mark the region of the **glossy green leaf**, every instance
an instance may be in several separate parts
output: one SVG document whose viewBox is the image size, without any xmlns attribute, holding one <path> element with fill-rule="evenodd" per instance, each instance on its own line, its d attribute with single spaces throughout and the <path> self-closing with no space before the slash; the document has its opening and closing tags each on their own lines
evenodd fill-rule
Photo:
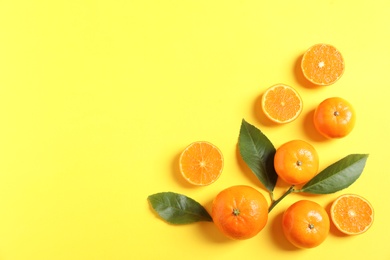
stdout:
<svg viewBox="0 0 390 260">
<path fill-rule="evenodd" d="M 301 188 L 303 189 L 298 191 L 317 194 L 326 194 L 333 193 L 348 187 L 358 179 L 363 171 L 367 160 L 368 156 L 367 154 L 351 154 L 336 162 L 326 168 L 318 174 Z"/>
<path fill-rule="evenodd" d="M 211 217 L 204 207 L 194 200 L 184 195 L 171 192 L 162 192 L 152 195 L 148 196 L 148 200 L 153 208 L 160 217 L 170 223 L 175 224 L 187 224 L 200 221 L 212 221 Z"/>
<path fill-rule="evenodd" d="M 273 191 L 277 181 L 277 174 L 274 168 L 274 157 L 276 150 L 271 142 L 259 129 L 243 120 L 242 121 L 239 138 L 239 149 L 241 157 L 248 166 L 265 187 L 267 189 L 272 192 Z"/>
</svg>

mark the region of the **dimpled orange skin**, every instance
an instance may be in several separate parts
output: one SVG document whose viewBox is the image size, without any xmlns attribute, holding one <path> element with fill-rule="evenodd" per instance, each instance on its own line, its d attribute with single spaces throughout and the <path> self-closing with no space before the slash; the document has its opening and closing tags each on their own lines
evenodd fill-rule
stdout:
<svg viewBox="0 0 390 260">
<path fill-rule="evenodd" d="M 264 196 L 257 190 L 249 186 L 241 185 L 237 185 L 226 189 L 220 192 L 213 201 L 211 215 L 216 226 L 226 237 L 236 240 L 242 240 L 251 238 L 258 234 L 265 226 L 268 220 L 268 204 Z"/>
<path fill-rule="evenodd" d="M 315 202 L 307 200 L 301 200 L 291 205 L 284 213 L 282 219 L 282 225 L 284 234 L 288 241 L 298 248 L 311 248 L 319 246 L 323 242 L 324 242 L 328 235 L 330 230 L 330 219 L 325 209 Z"/>
<path fill-rule="evenodd" d="M 347 136 L 353 129 L 355 125 L 356 119 L 356 114 L 354 109 L 350 103 L 344 99 L 337 97 L 333 97 L 324 100 L 319 104 L 314 113 L 313 123 L 315 127 L 319 133 L 328 138 L 341 138 Z"/>
<path fill-rule="evenodd" d="M 319 163 L 319 158 L 318 154 L 315 149 L 312 145 L 302 140 L 292 140 L 280 146 L 277 150 L 274 157 L 274 164 L 275 170 L 280 178 L 286 182 L 293 185 L 303 184 L 311 179 L 318 173 Z"/>
</svg>

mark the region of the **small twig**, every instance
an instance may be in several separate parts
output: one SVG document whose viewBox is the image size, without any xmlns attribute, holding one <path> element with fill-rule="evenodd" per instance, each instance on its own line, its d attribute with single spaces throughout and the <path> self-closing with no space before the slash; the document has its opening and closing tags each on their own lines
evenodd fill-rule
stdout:
<svg viewBox="0 0 390 260">
<path fill-rule="evenodd" d="M 274 201 L 273 194 L 272 192 L 271 194 L 272 202 L 269 208 L 268 212 L 272 212 L 270 211 L 283 199 L 289 194 L 296 191 L 294 188 L 294 185 L 290 187 L 279 199 L 275 200 Z"/>
<path fill-rule="evenodd" d="M 274 196 L 274 195 L 273 191 L 271 191 L 269 192 L 271 200 L 271 204 L 275 201 Z"/>
</svg>

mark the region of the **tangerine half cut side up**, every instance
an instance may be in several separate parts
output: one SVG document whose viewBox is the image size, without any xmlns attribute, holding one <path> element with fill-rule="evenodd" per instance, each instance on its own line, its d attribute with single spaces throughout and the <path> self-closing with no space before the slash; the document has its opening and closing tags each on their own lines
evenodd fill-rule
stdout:
<svg viewBox="0 0 390 260">
<path fill-rule="evenodd" d="M 179 160 L 180 172 L 184 179 L 190 183 L 194 185 L 204 186 L 210 184 L 214 182 L 219 178 L 221 174 L 223 169 L 224 159 L 222 153 L 219 148 L 212 144 L 208 142 L 204 141 L 198 141 L 192 143 L 184 149 L 180 156 Z"/>
<path fill-rule="evenodd" d="M 354 235 L 361 234 L 365 232 L 370 228 L 373 223 L 374 219 L 374 211 L 372 206 L 369 201 L 362 197 L 358 195 L 352 194 L 345 194 L 340 196 L 333 202 L 331 206 L 330 213 L 332 221 L 338 230 L 345 234 L 350 235 Z"/>
<path fill-rule="evenodd" d="M 345 69 L 345 65 L 343 57 L 339 51 L 333 46 L 328 44 L 316 44 L 308 49 L 304 54 L 301 61 L 301 67 L 304 77 L 311 82 L 316 85 L 320 85 L 324 86 L 334 84 L 343 74 Z"/>
<path fill-rule="evenodd" d="M 262 96 L 261 102 L 261 106 L 266 116 L 273 122 L 281 124 L 291 122 L 295 120 L 299 116 L 302 111 L 303 107 L 303 103 L 301 98 L 299 94 L 295 89 L 290 86 L 283 84 L 277 84 L 267 89 Z"/>
</svg>

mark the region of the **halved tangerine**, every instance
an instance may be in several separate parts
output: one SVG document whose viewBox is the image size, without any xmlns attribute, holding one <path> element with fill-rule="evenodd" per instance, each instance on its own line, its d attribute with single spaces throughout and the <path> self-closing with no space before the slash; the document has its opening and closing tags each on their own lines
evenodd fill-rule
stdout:
<svg viewBox="0 0 390 260">
<path fill-rule="evenodd" d="M 302 111 L 303 107 L 303 103 L 301 98 L 299 94 L 295 89 L 290 86 L 283 84 L 277 84 L 269 88 L 268 88 L 262 96 L 261 105 L 264 112 L 267 117 L 274 122 L 281 124 L 291 122 L 295 120 L 299 116 Z"/>
<path fill-rule="evenodd" d="M 332 221 L 338 230 L 346 234 L 351 235 L 355 235 L 360 234 L 366 232 L 370 228 L 373 223 L 374 217 L 374 211 L 372 206 L 369 201 L 362 197 L 358 195 L 352 194 L 344 194 L 339 197 L 333 202 L 331 206 L 330 213 Z"/>
<path fill-rule="evenodd" d="M 345 69 L 345 65 L 343 57 L 339 51 L 334 46 L 327 44 L 316 44 L 308 49 L 304 54 L 301 61 L 301 68 L 304 76 L 311 82 L 316 85 L 330 85 L 336 82 L 343 74 Z"/>
<path fill-rule="evenodd" d="M 216 181 L 222 173 L 224 161 L 222 153 L 216 146 L 208 142 L 204 141 L 199 141 L 192 143 L 188 146 L 185 149 L 181 154 L 179 160 L 180 171 L 182 175 L 189 183 L 202 186 L 204 185 L 208 185 Z"/>
</svg>

